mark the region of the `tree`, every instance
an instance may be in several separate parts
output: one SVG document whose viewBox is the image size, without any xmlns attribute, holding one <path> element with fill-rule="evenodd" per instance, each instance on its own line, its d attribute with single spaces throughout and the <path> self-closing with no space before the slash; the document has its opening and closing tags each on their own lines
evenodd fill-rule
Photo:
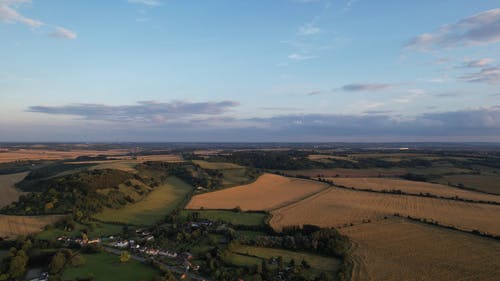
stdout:
<svg viewBox="0 0 500 281">
<path fill-rule="evenodd" d="M 19 250 L 16 254 L 12 259 L 10 263 L 9 269 L 9 273 L 12 278 L 17 278 L 23 275 L 26 270 L 26 266 L 28 261 L 28 257 L 26 254 L 23 250 Z"/>
<path fill-rule="evenodd" d="M 120 262 L 124 263 L 129 261 L 131 257 L 129 252 L 127 251 L 122 251 L 120 257 Z"/>
<path fill-rule="evenodd" d="M 50 264 L 49 265 L 49 271 L 51 274 L 55 274 L 60 272 L 63 269 L 66 262 L 66 258 L 64 254 L 60 251 L 59 250 L 53 257 Z"/>
</svg>

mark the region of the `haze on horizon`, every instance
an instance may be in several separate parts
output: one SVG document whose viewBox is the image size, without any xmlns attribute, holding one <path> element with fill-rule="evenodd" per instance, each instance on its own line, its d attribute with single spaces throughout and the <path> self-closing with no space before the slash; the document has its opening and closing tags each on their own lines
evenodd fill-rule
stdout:
<svg viewBox="0 0 500 281">
<path fill-rule="evenodd" d="M 430 1 L 305 0 L 213 1 L 149 0 L 82 1 L 0 0 L 0 99 L 0 141 L 161 141 L 500 141 L 500 2 L 456 0 Z"/>
</svg>

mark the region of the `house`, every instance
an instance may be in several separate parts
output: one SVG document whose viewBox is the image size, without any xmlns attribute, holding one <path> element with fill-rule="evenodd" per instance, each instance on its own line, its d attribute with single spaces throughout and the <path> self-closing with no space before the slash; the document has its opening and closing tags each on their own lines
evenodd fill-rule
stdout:
<svg viewBox="0 0 500 281">
<path fill-rule="evenodd" d="M 120 248 L 125 248 L 129 246 L 129 242 L 127 241 L 121 241 L 114 243 L 113 246 Z"/>
</svg>

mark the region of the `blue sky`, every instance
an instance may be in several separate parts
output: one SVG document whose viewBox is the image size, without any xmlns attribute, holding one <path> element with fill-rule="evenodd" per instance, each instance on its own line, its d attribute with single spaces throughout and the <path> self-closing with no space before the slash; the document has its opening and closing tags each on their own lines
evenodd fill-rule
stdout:
<svg viewBox="0 0 500 281">
<path fill-rule="evenodd" d="M 110 1 L 16 0 L 0 0 L 0 141 L 500 141 L 500 1 L 464 1 L 272 0 L 236 1 L 114 0 Z"/>
</svg>

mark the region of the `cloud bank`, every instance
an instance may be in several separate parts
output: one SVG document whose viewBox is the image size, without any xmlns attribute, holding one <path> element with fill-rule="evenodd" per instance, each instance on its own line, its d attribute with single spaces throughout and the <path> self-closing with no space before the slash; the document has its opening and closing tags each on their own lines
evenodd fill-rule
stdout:
<svg viewBox="0 0 500 281">
<path fill-rule="evenodd" d="M 489 10 L 476 14 L 452 24 L 443 25 L 436 31 L 422 34 L 411 39 L 405 46 L 410 48 L 421 49 L 427 49 L 433 47 L 449 47 L 490 44 L 500 42 L 500 8 Z"/>
<path fill-rule="evenodd" d="M 266 117 L 239 118 L 225 114 L 238 105 L 232 101 L 190 103 L 177 101 L 165 103 L 147 101 L 132 105 L 116 106 L 80 104 L 50 107 L 44 106 L 31 106 L 28 111 L 53 115 L 71 115 L 83 118 L 72 119 L 73 125 L 69 127 L 56 127 L 49 129 L 53 134 L 42 136 L 49 133 L 42 131 L 32 134 L 35 138 L 44 139 L 53 137 L 55 141 L 63 141 L 67 138 L 57 139 L 56 135 L 85 135 L 86 140 L 98 141 L 119 138 L 129 141 L 334 141 L 338 140 L 353 141 L 370 141 L 374 139 L 395 141 L 402 140 L 447 140 L 456 138 L 463 141 L 472 140 L 488 140 L 500 141 L 500 106 L 471 108 L 455 111 L 426 113 L 414 116 L 395 115 L 392 111 L 379 110 L 367 111 L 361 114 L 291 114 Z M 15 129 L 10 129 L 5 126 L 1 130 L 6 132 L 5 136 L 14 137 L 21 134 L 9 130 L 20 130 L 18 125 Z M 30 129 L 35 131 L 44 126 L 35 125 Z"/>
</svg>

